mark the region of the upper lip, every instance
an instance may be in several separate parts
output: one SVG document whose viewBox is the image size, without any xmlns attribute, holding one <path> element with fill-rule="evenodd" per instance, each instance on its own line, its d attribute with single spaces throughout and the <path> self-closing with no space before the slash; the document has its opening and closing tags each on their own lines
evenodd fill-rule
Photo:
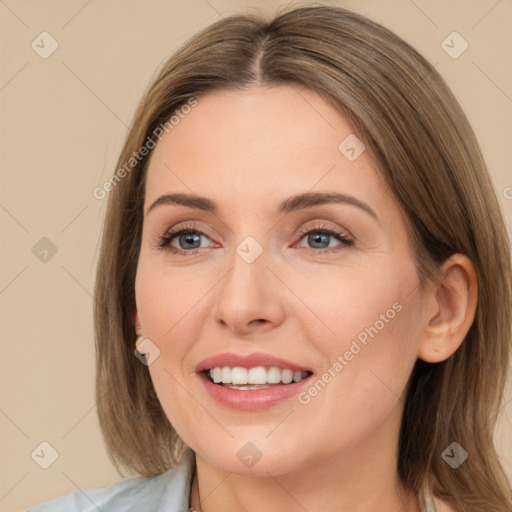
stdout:
<svg viewBox="0 0 512 512">
<path fill-rule="evenodd" d="M 277 367 L 283 369 L 289 369 L 295 371 L 306 371 L 313 372 L 310 368 L 269 354 L 261 353 L 254 353 L 243 355 L 229 352 L 225 352 L 208 358 L 202 361 L 197 366 L 195 370 L 199 372 L 217 367 L 234 367 L 251 368 L 260 366 L 267 367 Z"/>
</svg>

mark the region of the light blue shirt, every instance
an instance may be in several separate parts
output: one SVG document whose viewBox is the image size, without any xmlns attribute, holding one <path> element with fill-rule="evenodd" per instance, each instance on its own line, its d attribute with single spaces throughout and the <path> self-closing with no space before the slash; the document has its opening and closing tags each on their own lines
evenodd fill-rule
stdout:
<svg viewBox="0 0 512 512">
<path fill-rule="evenodd" d="M 31 508 L 28 512 L 139 512 L 143 510 L 150 512 L 189 512 L 190 489 L 195 461 L 193 451 L 189 450 L 179 465 L 163 474 L 153 478 L 134 478 L 106 487 L 74 492 Z"/>
</svg>

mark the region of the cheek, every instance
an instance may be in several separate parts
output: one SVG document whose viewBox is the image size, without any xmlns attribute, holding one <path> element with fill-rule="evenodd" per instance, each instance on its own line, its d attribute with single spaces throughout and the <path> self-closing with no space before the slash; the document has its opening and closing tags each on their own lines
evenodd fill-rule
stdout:
<svg viewBox="0 0 512 512">
<path fill-rule="evenodd" d="M 298 315 L 303 327 L 307 328 L 308 335 L 307 341 L 316 345 L 318 350 L 332 358 L 350 349 L 351 342 L 357 340 L 362 347 L 369 347 L 372 339 L 394 339 L 393 343 L 383 343 L 379 348 L 393 350 L 404 342 L 402 334 L 417 315 L 415 290 L 418 284 L 417 272 L 413 262 L 402 258 L 400 266 L 392 263 L 391 258 L 377 257 L 373 258 L 372 265 L 367 265 L 363 268 L 342 267 L 335 273 L 332 268 L 319 269 L 313 281 L 310 275 L 293 281 L 291 275 L 288 282 L 293 283 L 294 292 L 310 310 Z"/>
<path fill-rule="evenodd" d="M 205 285 L 205 279 L 191 279 L 190 274 L 180 269 L 171 272 L 160 263 L 141 258 L 137 271 L 135 286 L 136 305 L 144 336 L 152 341 L 160 351 L 159 355 L 148 368 L 156 392 L 163 409 L 177 431 L 186 435 L 190 420 L 190 415 L 201 414 L 201 410 L 185 386 L 192 370 L 188 356 L 192 347 L 200 336 L 200 329 L 204 323 L 203 318 L 208 309 L 204 296 L 209 287 Z"/>
<path fill-rule="evenodd" d="M 162 345 L 162 349 L 177 337 L 182 337 L 184 326 L 189 330 L 197 324 L 189 321 L 200 309 L 201 302 L 209 288 L 203 278 L 196 276 L 192 280 L 190 274 L 181 269 L 171 272 L 160 263 L 141 260 L 137 273 L 135 287 L 137 309 L 145 336 Z"/>
<path fill-rule="evenodd" d="M 353 318 L 340 316 L 336 339 L 323 347 L 327 362 L 323 370 L 299 398 L 299 410 L 309 418 L 307 427 L 312 433 L 322 431 L 324 447 L 356 446 L 361 439 L 368 439 L 392 417 L 396 423 L 400 418 L 404 391 L 416 358 L 417 348 L 415 321 L 416 307 L 404 296 L 392 294 L 389 299 L 377 294 L 372 300 L 366 300 L 361 308 L 352 307 Z M 384 314 L 389 323 L 379 317 Z M 325 385 L 319 382 L 324 379 L 328 381 Z M 325 429 L 325 424 L 330 425 L 330 429 Z"/>
<path fill-rule="evenodd" d="M 418 278 L 414 264 L 402 262 L 400 267 L 391 265 L 379 267 L 380 276 L 373 270 L 352 275 L 347 274 L 336 279 L 336 287 L 320 280 L 315 293 L 309 292 L 309 302 L 322 320 L 330 329 L 331 333 L 320 338 L 314 334 L 320 323 L 311 315 L 303 327 L 308 331 L 308 339 L 322 356 L 322 371 L 330 374 L 325 377 L 329 382 L 318 395 L 324 395 L 316 402 L 326 407 L 328 402 L 344 404 L 344 409 L 349 408 L 357 416 L 359 408 L 370 411 L 375 406 L 374 414 L 379 415 L 393 406 L 403 391 L 417 356 L 420 332 L 421 298 L 418 292 Z"/>
</svg>

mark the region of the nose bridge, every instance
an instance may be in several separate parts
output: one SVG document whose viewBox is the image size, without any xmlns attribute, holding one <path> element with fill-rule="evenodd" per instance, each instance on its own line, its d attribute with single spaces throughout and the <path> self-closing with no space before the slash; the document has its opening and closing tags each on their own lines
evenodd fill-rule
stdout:
<svg viewBox="0 0 512 512">
<path fill-rule="evenodd" d="M 255 247 L 249 242 L 243 240 L 236 248 L 232 257 L 231 264 L 231 270 L 229 274 L 230 287 L 242 297 L 247 293 L 253 292 L 250 296 L 254 296 L 264 292 L 265 282 L 265 275 L 268 271 L 266 265 L 268 262 L 268 255 L 262 250 L 260 254 L 255 253 Z"/>
<path fill-rule="evenodd" d="M 253 329 L 255 325 L 268 324 L 276 325 L 283 321 L 284 307 L 281 296 L 271 273 L 267 267 L 269 260 L 269 253 L 252 237 L 247 237 L 235 247 L 230 262 L 230 269 L 222 280 L 217 293 L 214 313 L 217 320 L 237 331 L 244 332 Z"/>
</svg>

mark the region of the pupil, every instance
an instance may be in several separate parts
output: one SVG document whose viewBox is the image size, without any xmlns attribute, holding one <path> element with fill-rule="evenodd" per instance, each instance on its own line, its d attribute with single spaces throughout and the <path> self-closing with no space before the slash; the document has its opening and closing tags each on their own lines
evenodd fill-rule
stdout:
<svg viewBox="0 0 512 512">
<path fill-rule="evenodd" d="M 181 246 L 189 247 L 195 243 L 200 243 L 200 235 L 196 234 L 184 234 L 186 235 L 182 235 L 181 240 L 185 242 Z M 198 247 L 193 247 L 196 248 Z"/>
<path fill-rule="evenodd" d="M 324 248 L 328 246 L 329 244 L 329 239 L 330 235 L 328 234 L 323 233 L 319 234 L 309 235 L 309 241 L 311 245 L 318 248 L 319 245 L 325 244 Z"/>
</svg>

